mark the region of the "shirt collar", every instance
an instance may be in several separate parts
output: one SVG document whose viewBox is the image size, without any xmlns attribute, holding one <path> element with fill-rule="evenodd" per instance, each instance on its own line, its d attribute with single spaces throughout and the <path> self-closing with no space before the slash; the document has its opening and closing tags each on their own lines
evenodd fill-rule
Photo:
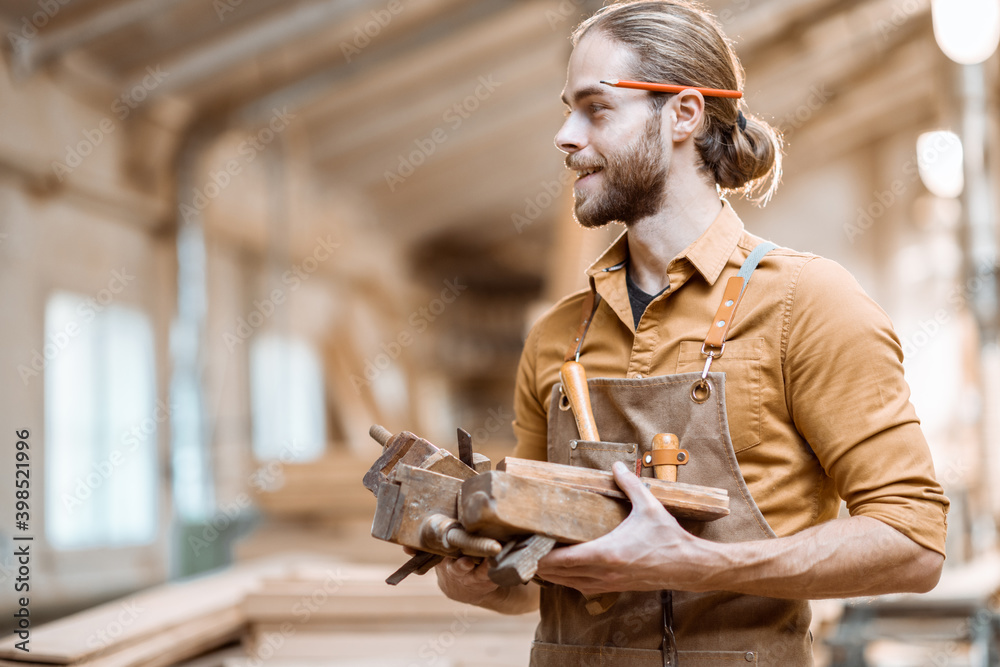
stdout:
<svg viewBox="0 0 1000 667">
<path fill-rule="evenodd" d="M 738 241 L 744 229 L 744 225 L 728 201 L 722 199 L 723 207 L 717 217 L 705 232 L 674 259 L 679 260 L 686 259 L 704 278 L 710 285 L 715 283 L 735 249 Z M 587 274 L 592 278 L 603 272 L 610 272 L 624 267 L 628 257 L 627 230 L 620 234 L 612 244 L 587 270 Z"/>
</svg>

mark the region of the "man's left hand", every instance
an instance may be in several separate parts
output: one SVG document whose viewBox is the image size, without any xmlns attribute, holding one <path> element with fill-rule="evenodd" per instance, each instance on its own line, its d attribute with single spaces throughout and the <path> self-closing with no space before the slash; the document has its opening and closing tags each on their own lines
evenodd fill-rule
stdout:
<svg viewBox="0 0 1000 667">
<path fill-rule="evenodd" d="M 706 585 L 710 571 L 712 559 L 718 555 L 711 542 L 695 537 L 683 529 L 639 479 L 623 463 L 614 463 L 613 472 L 616 482 L 632 502 L 632 511 L 622 523 L 609 533 L 595 540 L 554 550 L 539 561 L 538 575 L 544 580 L 576 589 L 587 595 L 616 591 L 639 591 L 669 589 L 695 591 L 712 589 Z"/>
</svg>

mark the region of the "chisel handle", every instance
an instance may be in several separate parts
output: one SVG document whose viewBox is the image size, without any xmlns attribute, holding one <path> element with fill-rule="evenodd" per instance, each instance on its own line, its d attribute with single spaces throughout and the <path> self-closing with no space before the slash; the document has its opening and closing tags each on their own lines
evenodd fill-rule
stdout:
<svg viewBox="0 0 1000 667">
<path fill-rule="evenodd" d="M 584 366 L 576 361 L 571 360 L 564 363 L 560 370 L 560 375 L 563 391 L 569 402 L 582 440 L 596 441 L 600 440 L 592 409 Z"/>
<path fill-rule="evenodd" d="M 680 449 L 679 440 L 676 435 L 672 434 L 661 433 L 654 436 L 651 448 L 654 452 L 658 450 L 676 450 Z M 674 482 L 677 482 L 677 465 L 664 464 L 654 466 L 654 474 L 657 479 Z"/>
</svg>

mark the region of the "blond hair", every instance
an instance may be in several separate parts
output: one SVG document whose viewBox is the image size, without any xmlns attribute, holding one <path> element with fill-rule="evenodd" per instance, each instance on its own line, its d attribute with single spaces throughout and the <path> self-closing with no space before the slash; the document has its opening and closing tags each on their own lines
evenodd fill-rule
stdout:
<svg viewBox="0 0 1000 667">
<path fill-rule="evenodd" d="M 635 56 L 635 80 L 714 88 L 741 90 L 744 82 L 744 71 L 732 46 L 715 18 L 706 10 L 688 0 L 632 0 L 607 5 L 579 25 L 572 34 L 574 46 L 588 31 L 597 30 L 629 48 Z M 764 121 L 746 112 L 744 101 L 729 98 L 706 97 L 703 130 L 694 141 L 702 163 L 701 168 L 709 173 L 723 191 L 737 193 L 749 197 L 761 191 L 755 201 L 766 203 L 775 192 L 781 177 L 782 140 L 779 132 Z M 670 94 L 652 93 L 654 109 L 660 110 Z M 741 110 L 745 118 L 745 129 L 740 129 L 738 121 Z"/>
</svg>

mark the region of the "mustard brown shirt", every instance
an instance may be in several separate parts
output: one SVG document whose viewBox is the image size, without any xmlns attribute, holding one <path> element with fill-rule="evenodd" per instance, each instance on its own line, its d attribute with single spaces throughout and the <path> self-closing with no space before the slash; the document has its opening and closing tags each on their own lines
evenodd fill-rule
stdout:
<svg viewBox="0 0 1000 667">
<path fill-rule="evenodd" d="M 841 265 L 816 255 L 780 248 L 770 251 L 753 274 L 732 324 L 723 356 L 714 361 L 710 370 L 726 372 L 726 407 L 730 431 L 740 469 L 759 508 L 777 536 L 787 536 L 838 516 L 841 497 L 852 516 L 868 516 L 886 523 L 924 547 L 944 554 L 948 501 L 934 475 L 933 464 L 904 380 L 901 345 L 888 317 Z M 649 377 L 702 370 L 705 357 L 699 352 L 727 283 L 761 239 L 748 233 L 727 201 L 708 230 L 668 264 L 669 287 L 651 302 L 635 327 L 626 284 L 627 240 L 624 232 L 587 272 L 601 299 L 579 357 L 590 378 Z M 545 460 L 548 403 L 566 352 L 579 327 L 586 290 L 563 298 L 534 325 L 526 339 L 517 374 L 514 429 L 518 441 L 514 456 Z"/>
</svg>

